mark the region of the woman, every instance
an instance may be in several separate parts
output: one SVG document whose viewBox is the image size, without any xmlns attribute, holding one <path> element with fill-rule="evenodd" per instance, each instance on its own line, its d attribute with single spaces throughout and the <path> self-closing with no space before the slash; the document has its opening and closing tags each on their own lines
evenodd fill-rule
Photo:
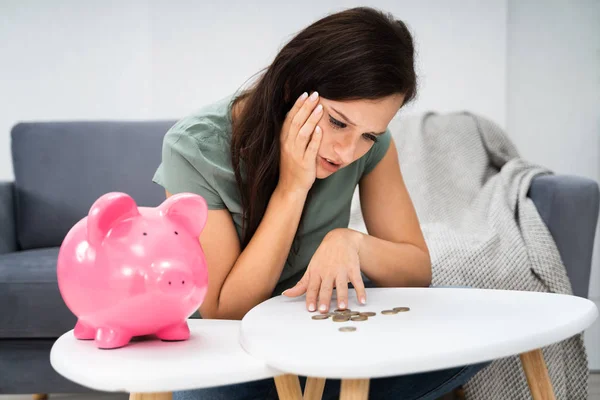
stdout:
<svg viewBox="0 0 600 400">
<path fill-rule="evenodd" d="M 387 126 L 402 106 L 412 100 L 416 93 L 413 41 L 405 24 L 389 15 L 370 8 L 359 7 L 327 16 L 304 29 L 283 48 L 253 87 L 238 95 L 229 96 L 176 123 L 165 136 L 161 163 L 153 179 L 168 193 L 191 192 L 201 194 L 208 203 L 209 217 L 201 238 L 209 270 L 209 289 L 199 312 L 204 318 L 241 319 L 251 308 L 274 295 L 306 296 L 306 310 L 327 313 L 331 307 L 344 308 L 348 305 L 348 284 L 352 286 L 360 303 L 366 303 L 365 285 L 400 287 L 431 285 L 431 267 L 429 255 L 414 208 L 402 178 L 395 146 Z M 434 399 L 467 381 L 482 365 L 415 375 L 371 380 L 370 398 Z M 176 393 L 173 399 L 277 398 L 273 379 L 237 385 Z M 359 188 L 368 235 L 348 229 L 350 205 L 357 184 Z M 323 398 L 336 398 L 339 394 L 339 381 L 328 380 Z M 330 304 L 334 287 L 336 291 L 336 305 Z"/>
</svg>

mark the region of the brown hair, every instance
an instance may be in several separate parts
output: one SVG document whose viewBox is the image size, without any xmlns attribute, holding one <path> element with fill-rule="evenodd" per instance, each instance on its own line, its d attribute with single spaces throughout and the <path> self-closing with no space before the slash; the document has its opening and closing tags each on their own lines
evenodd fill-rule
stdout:
<svg viewBox="0 0 600 400">
<path fill-rule="evenodd" d="M 231 148 L 232 163 L 241 197 L 243 210 L 242 249 L 246 247 L 259 225 L 265 212 L 270 198 L 278 183 L 280 156 L 280 132 L 287 113 L 297 98 L 304 92 L 318 91 L 321 97 L 337 101 L 367 99 L 375 100 L 402 92 L 405 96 L 404 105 L 415 97 L 417 84 L 414 66 L 414 49 L 412 37 L 405 24 L 390 14 L 368 7 L 357 7 L 326 16 L 302 30 L 283 47 L 252 88 L 239 95 L 232 104 L 245 98 L 245 105 L 233 122 Z"/>
</svg>

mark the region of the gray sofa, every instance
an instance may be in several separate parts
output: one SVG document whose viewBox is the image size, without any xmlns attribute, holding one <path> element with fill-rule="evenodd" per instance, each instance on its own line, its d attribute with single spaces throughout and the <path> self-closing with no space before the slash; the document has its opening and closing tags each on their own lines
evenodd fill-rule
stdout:
<svg viewBox="0 0 600 400">
<path fill-rule="evenodd" d="M 55 339 L 74 326 L 76 320 L 64 304 L 58 290 L 56 276 L 56 262 L 58 250 L 64 236 L 74 223 L 87 214 L 90 206 L 100 195 L 112 191 L 122 191 L 131 195 L 141 206 L 155 206 L 164 200 L 164 190 L 150 181 L 160 161 L 162 138 L 174 121 L 154 121 L 150 122 L 78 122 L 20 123 L 11 130 L 11 142 L 15 181 L 0 183 L 0 394 L 43 393 L 73 393 L 91 391 L 59 376 L 49 365 L 49 351 Z M 576 176 L 543 176 L 535 179 L 530 190 L 530 195 L 556 241 L 577 296 L 587 297 L 593 241 L 598 213 L 599 192 L 596 182 Z"/>
</svg>

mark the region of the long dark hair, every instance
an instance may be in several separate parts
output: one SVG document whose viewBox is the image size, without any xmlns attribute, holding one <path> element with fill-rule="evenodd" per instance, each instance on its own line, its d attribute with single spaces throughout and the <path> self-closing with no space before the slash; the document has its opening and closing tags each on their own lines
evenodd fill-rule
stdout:
<svg viewBox="0 0 600 400">
<path fill-rule="evenodd" d="M 231 146 L 232 163 L 241 197 L 243 210 L 242 249 L 246 247 L 261 222 L 270 198 L 278 183 L 280 156 L 280 132 L 287 113 L 297 98 L 304 92 L 318 91 L 321 97 L 338 101 L 364 99 L 374 100 L 398 93 L 405 94 L 404 104 L 412 100 L 416 93 L 416 76 L 414 66 L 414 48 L 412 36 L 405 24 L 388 13 L 367 7 L 357 7 L 329 15 L 313 23 L 300 32 L 283 47 L 259 80 L 235 99 L 234 104 L 241 99 L 246 99 L 245 105 L 233 122 Z"/>
</svg>

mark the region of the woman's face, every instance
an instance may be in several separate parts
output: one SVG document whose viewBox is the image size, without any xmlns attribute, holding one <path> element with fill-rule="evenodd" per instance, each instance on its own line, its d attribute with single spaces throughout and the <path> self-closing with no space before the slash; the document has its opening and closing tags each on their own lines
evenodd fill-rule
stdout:
<svg viewBox="0 0 600 400">
<path fill-rule="evenodd" d="M 384 133 L 388 125 L 403 103 L 404 94 L 396 94 L 376 100 L 335 101 L 320 97 L 320 102 L 323 106 L 323 115 L 318 124 L 322 130 L 323 134 L 321 143 L 318 153 L 316 175 L 317 179 L 324 179 L 340 169 L 347 166 L 361 157 L 373 146 L 378 136 Z M 331 161 L 337 165 L 331 165 L 326 159 Z"/>
</svg>

